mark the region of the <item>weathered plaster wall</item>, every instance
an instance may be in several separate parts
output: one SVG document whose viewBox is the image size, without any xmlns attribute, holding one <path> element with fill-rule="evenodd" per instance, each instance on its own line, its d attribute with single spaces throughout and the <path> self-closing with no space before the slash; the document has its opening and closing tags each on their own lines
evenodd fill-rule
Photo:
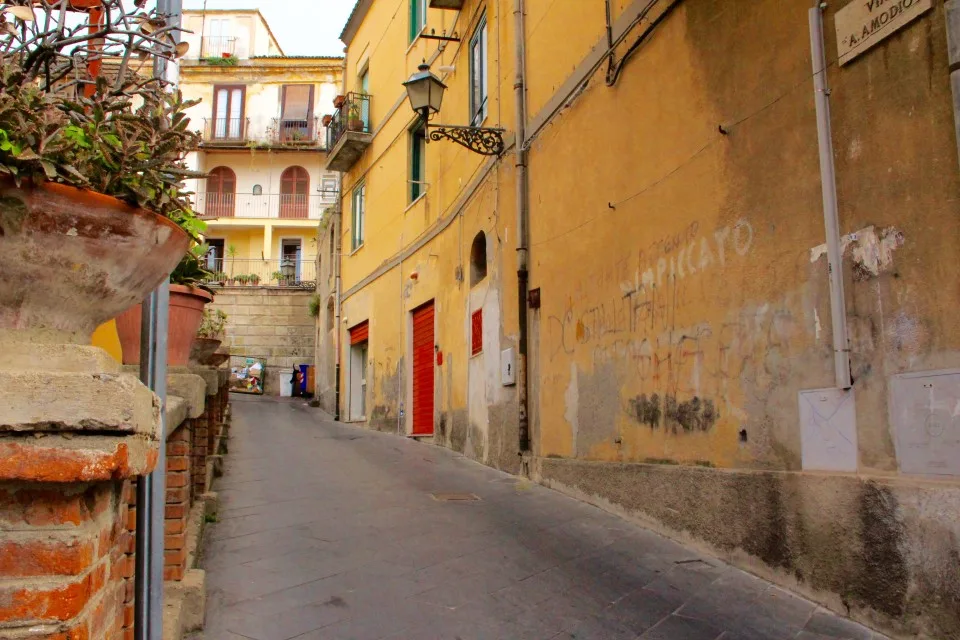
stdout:
<svg viewBox="0 0 960 640">
<path fill-rule="evenodd" d="M 831 332 L 815 117 L 806 3 L 766 0 L 682 1 L 628 61 L 615 87 L 605 86 L 602 69 L 539 136 L 531 149 L 532 287 L 542 287 L 543 307 L 535 316 L 536 440 L 542 479 L 649 518 L 674 533 L 701 539 L 733 556 L 787 572 L 806 589 L 839 594 L 832 602 L 887 628 L 945 638 L 960 634 L 960 598 L 955 590 L 960 544 L 955 477 L 931 467 L 943 482 L 913 484 L 901 476 L 890 416 L 891 379 L 898 374 L 959 366 L 960 330 L 954 320 L 960 264 L 956 259 L 958 180 L 942 6 L 935 8 L 849 65 L 829 67 L 841 230 L 847 237 L 844 268 L 856 406 L 852 466 L 861 476 L 795 474 L 819 461 L 804 454 L 803 440 L 833 429 L 825 419 L 806 431 L 801 423 L 798 391 L 833 386 Z M 826 11 L 827 58 L 837 58 L 833 16 L 840 3 Z M 575 176 L 581 190 L 555 188 Z M 539 56 L 535 37 L 529 44 L 531 60 Z M 927 410 L 918 407 L 915 420 L 922 424 Z"/>
<path fill-rule="evenodd" d="M 312 292 L 254 287 L 226 288 L 218 292 L 211 308 L 223 310 L 228 316 L 226 335 L 223 345 L 232 355 L 264 357 L 267 362 L 267 371 L 265 393 L 271 395 L 279 395 L 281 376 L 290 376 L 294 365 L 314 364 L 315 346 L 315 321 L 309 314 L 308 304 Z"/>
</svg>

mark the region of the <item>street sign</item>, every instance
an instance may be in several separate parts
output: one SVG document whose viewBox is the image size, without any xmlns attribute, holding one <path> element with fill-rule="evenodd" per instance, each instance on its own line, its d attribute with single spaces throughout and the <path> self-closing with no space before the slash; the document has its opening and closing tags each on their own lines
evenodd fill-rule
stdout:
<svg viewBox="0 0 960 640">
<path fill-rule="evenodd" d="M 897 31 L 932 8 L 932 0 L 853 0 L 835 14 L 835 24 L 837 33 L 839 64 L 844 65 Z"/>
</svg>

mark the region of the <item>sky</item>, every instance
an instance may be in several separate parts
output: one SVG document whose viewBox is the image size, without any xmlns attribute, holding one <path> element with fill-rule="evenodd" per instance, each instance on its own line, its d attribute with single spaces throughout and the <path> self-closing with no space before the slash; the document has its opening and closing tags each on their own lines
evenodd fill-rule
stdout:
<svg viewBox="0 0 960 640">
<path fill-rule="evenodd" d="M 206 0 L 206 9 L 259 9 L 266 19 L 284 51 L 288 55 L 343 55 L 343 45 L 339 40 L 339 36 L 354 5 L 356 0 Z M 205 0 L 184 0 L 183 9 L 203 9 Z"/>
</svg>

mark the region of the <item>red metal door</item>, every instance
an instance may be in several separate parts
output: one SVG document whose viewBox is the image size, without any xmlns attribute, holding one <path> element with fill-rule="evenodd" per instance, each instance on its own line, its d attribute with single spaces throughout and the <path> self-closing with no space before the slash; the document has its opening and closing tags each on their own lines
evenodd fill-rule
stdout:
<svg viewBox="0 0 960 640">
<path fill-rule="evenodd" d="M 413 435 L 432 435 L 434 431 L 434 304 L 431 302 L 413 312 Z"/>
</svg>

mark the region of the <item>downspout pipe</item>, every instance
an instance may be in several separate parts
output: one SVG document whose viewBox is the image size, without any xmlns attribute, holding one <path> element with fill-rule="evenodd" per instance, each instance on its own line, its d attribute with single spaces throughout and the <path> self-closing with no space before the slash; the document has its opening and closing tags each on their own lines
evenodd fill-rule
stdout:
<svg viewBox="0 0 960 640">
<path fill-rule="evenodd" d="M 958 158 L 960 158 L 960 0 L 946 0 L 944 6 L 946 27 L 948 60 L 950 73 L 950 81 L 953 100 L 953 109 L 958 149 Z"/>
<path fill-rule="evenodd" d="M 841 389 L 850 389 L 852 382 L 843 279 L 836 183 L 829 97 L 830 93 L 827 81 L 822 10 L 819 5 L 809 10 L 809 18 L 820 164 L 824 220 L 827 246 L 830 301 L 836 386 Z"/>
<path fill-rule="evenodd" d="M 515 154 L 516 179 L 518 299 L 519 340 L 517 364 L 519 449 L 521 454 L 530 450 L 528 398 L 528 308 L 529 272 L 528 219 L 529 211 L 526 138 L 525 133 L 526 112 L 525 103 L 525 53 L 524 0 L 514 0 L 515 42 L 515 83 L 516 131 Z"/>
</svg>

